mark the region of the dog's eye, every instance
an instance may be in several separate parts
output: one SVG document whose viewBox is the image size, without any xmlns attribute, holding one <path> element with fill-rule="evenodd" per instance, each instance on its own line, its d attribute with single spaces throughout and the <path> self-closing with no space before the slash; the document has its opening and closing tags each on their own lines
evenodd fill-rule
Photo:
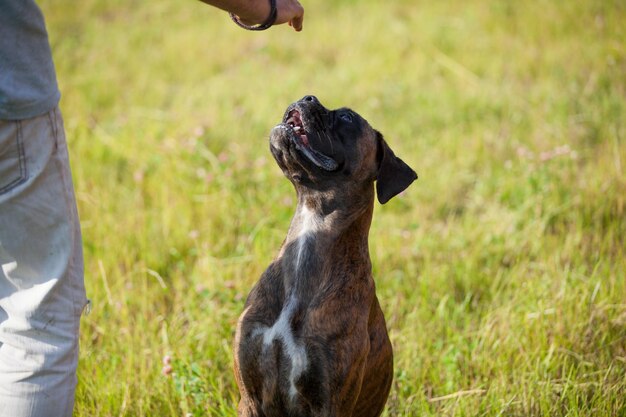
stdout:
<svg viewBox="0 0 626 417">
<path fill-rule="evenodd" d="M 347 113 L 340 113 L 339 116 L 340 119 L 344 121 L 349 123 L 353 121 L 351 114 Z"/>
</svg>

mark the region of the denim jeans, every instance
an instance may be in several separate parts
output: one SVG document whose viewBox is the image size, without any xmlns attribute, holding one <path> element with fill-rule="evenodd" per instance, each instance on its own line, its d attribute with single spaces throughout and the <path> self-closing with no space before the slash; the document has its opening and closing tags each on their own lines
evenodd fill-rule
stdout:
<svg viewBox="0 0 626 417">
<path fill-rule="evenodd" d="M 14 121 L 0 121 L 0 417 L 66 417 L 72 415 L 77 377 L 79 319 L 82 311 L 87 302 L 84 289 L 82 244 L 62 119 L 59 109 L 55 108 L 47 113 L 30 119 Z"/>
</svg>

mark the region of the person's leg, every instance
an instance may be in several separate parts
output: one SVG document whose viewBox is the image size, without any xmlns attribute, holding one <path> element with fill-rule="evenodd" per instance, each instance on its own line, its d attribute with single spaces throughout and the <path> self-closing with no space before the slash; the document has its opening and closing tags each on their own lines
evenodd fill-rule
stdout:
<svg viewBox="0 0 626 417">
<path fill-rule="evenodd" d="M 48 113 L 31 119 L 19 121 L 0 121 L 0 417 L 65 417 L 72 416 L 78 355 L 78 335 L 80 314 L 86 303 L 83 275 L 82 243 L 62 121 L 59 109 L 54 109 Z"/>
</svg>

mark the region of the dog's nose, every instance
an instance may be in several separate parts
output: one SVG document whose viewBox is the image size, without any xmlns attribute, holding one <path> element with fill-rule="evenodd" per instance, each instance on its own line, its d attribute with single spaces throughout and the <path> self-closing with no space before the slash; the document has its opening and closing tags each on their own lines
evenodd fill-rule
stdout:
<svg viewBox="0 0 626 417">
<path fill-rule="evenodd" d="M 319 103 L 319 101 L 315 96 L 311 95 L 306 95 L 300 100 L 303 101 L 308 102 Z"/>
</svg>

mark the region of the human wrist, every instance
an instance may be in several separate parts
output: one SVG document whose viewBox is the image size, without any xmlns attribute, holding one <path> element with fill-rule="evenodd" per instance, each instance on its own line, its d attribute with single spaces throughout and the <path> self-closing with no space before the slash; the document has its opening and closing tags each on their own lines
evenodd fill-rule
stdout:
<svg viewBox="0 0 626 417">
<path fill-rule="evenodd" d="M 254 2 L 254 6 L 236 14 L 232 12 L 229 13 L 230 17 L 236 24 L 244 29 L 258 31 L 267 29 L 275 23 L 277 16 L 276 0 L 258 0 Z"/>
</svg>

